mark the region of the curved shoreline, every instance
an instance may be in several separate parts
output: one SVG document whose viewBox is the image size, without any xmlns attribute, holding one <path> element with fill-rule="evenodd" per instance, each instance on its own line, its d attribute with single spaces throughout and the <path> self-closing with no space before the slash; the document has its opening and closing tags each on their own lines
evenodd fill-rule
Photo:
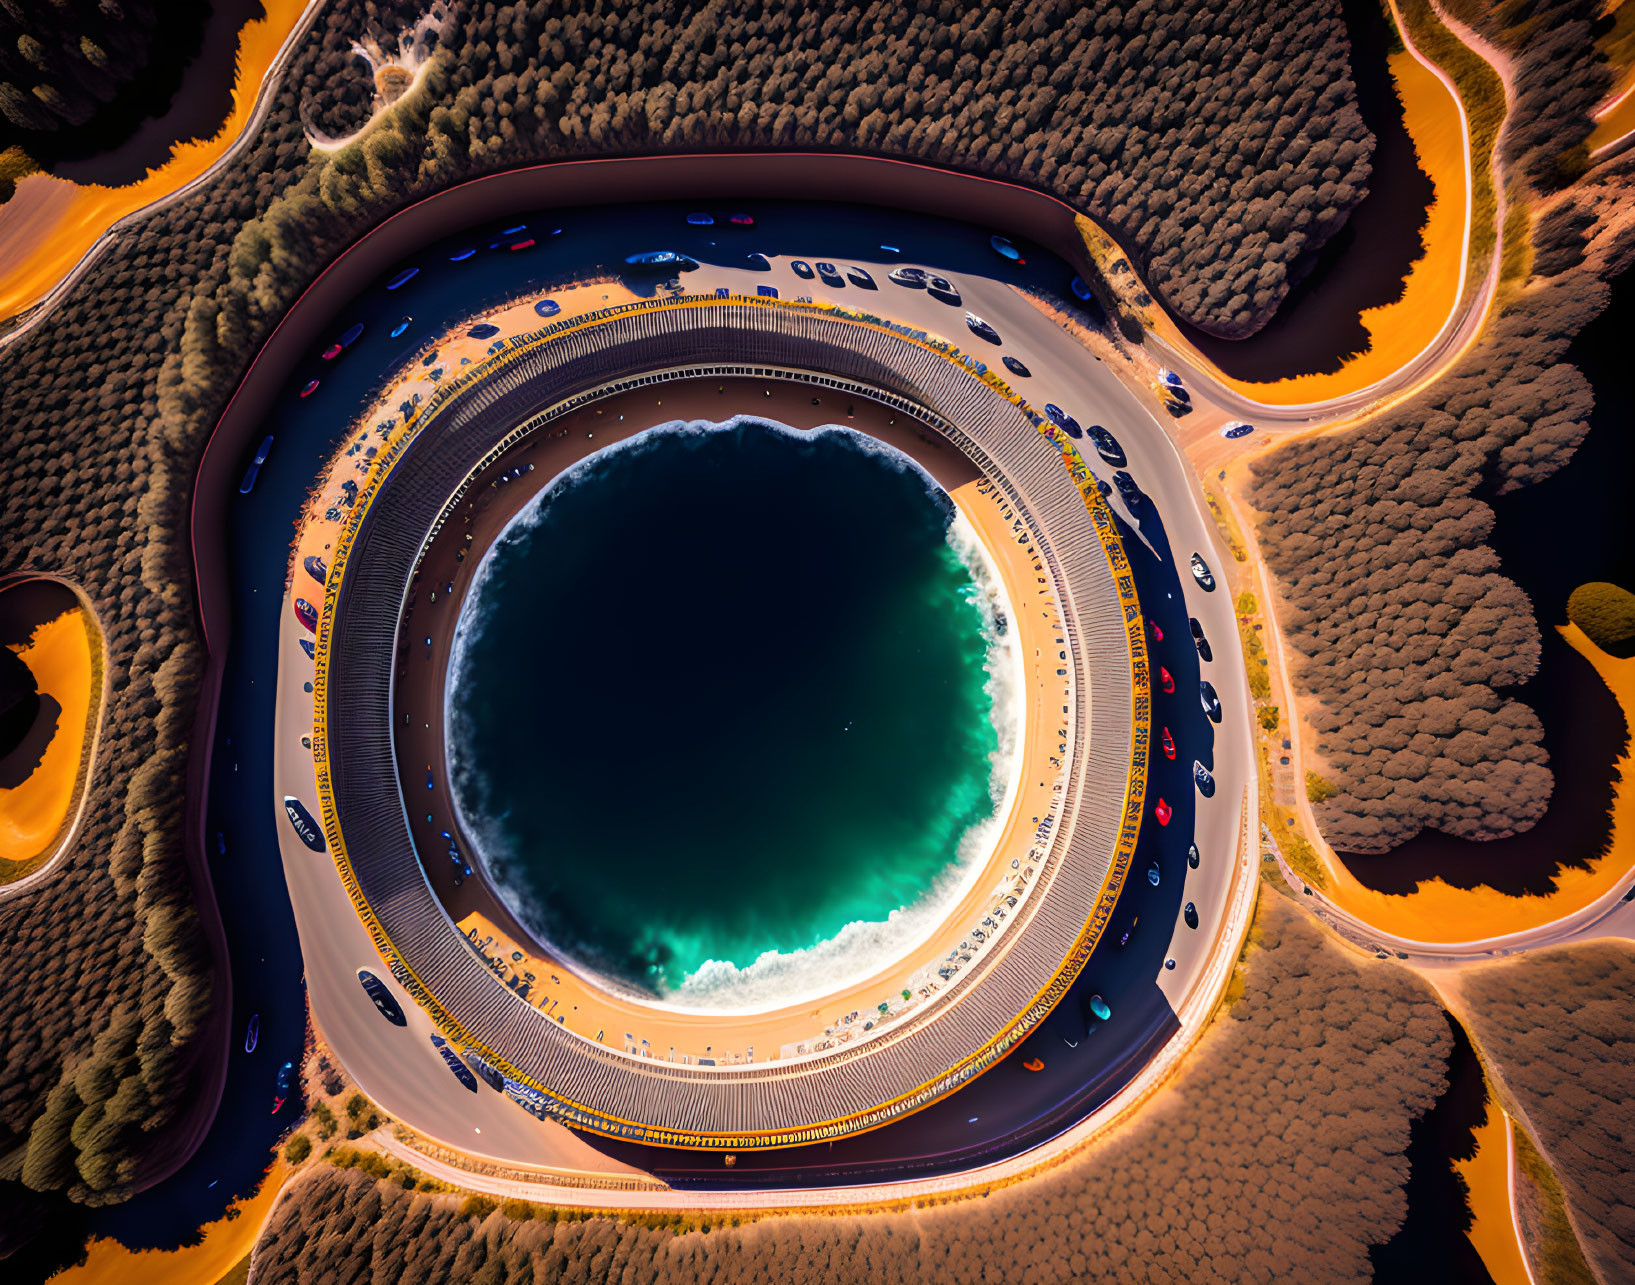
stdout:
<svg viewBox="0 0 1635 1285">
<path fill-rule="evenodd" d="M 914 900 L 890 909 L 882 919 L 850 919 L 825 938 L 805 947 L 772 947 L 746 962 L 704 960 L 678 986 L 655 993 L 591 965 L 583 952 L 552 941 L 534 889 L 505 876 L 513 858 L 494 859 L 499 823 L 492 817 L 474 817 L 465 806 L 465 789 L 450 788 L 456 835 L 464 837 L 497 898 L 536 946 L 566 967 L 616 995 L 660 1012 L 736 1018 L 820 1001 L 836 991 L 853 988 L 926 945 L 968 896 L 997 854 L 1019 795 L 1025 715 L 1022 666 L 1013 633 L 995 633 L 992 608 L 977 608 L 984 618 L 986 690 L 996 743 L 986 775 L 991 810 L 962 831 L 946 861 Z M 744 412 L 723 420 L 669 419 L 585 455 L 538 485 L 495 536 L 466 551 L 480 550 L 478 565 L 461 587 L 440 706 L 443 749 L 442 772 L 451 786 L 477 767 L 459 760 L 458 750 L 473 734 L 453 705 L 453 693 L 465 683 L 470 646 L 475 642 L 473 620 L 502 544 L 516 531 L 537 525 L 552 494 L 562 483 L 624 451 L 645 449 L 662 433 L 731 432 L 746 423 L 797 439 L 834 435 L 856 439 L 852 449 L 886 456 L 893 466 L 912 473 L 952 511 L 947 541 L 964 565 L 973 590 L 987 583 L 1007 621 L 1018 618 L 1002 572 L 964 510 L 970 499 L 955 498 L 912 454 L 856 428 L 836 423 L 808 430 L 795 429 L 767 415 Z M 953 537 L 961 530 L 972 547 L 961 553 Z M 1013 713 L 1015 726 L 1007 730 L 1005 712 Z M 895 944 L 887 947 L 878 939 L 888 933 Z M 719 983 L 701 982 L 706 969 Z"/>
<path fill-rule="evenodd" d="M 638 1037 L 662 1035 L 655 1048 L 673 1048 L 678 1061 L 718 1055 L 705 1045 L 714 1041 L 712 1011 L 662 1004 L 645 995 L 633 995 L 611 980 L 546 952 L 542 968 L 534 966 L 529 933 L 501 901 L 475 880 L 456 890 L 442 862 L 423 863 L 425 875 L 450 918 L 469 931 L 473 923 L 482 936 L 496 930 L 511 940 L 505 949 L 520 948 L 529 956 L 518 968 L 561 978 L 561 1007 L 553 1012 L 599 1013 L 585 1029 L 632 1030 Z M 1007 520 L 1000 515 L 1001 496 L 991 492 L 986 498 L 971 489 L 982 482 L 974 465 L 930 428 L 914 420 L 894 428 L 884 421 L 903 418 L 859 400 L 855 422 L 869 430 L 867 436 L 914 458 L 950 494 L 979 530 L 988 555 L 998 560 L 1003 552 L 1027 562 L 1029 576 L 1038 570 L 1015 543 Z M 793 1002 L 755 1014 L 736 1014 L 741 1046 L 754 1047 L 756 1064 L 820 1053 L 826 1037 L 810 1019 L 817 1011 L 835 1012 L 839 995 L 875 992 L 868 1007 L 882 994 L 894 994 L 937 959 L 923 943 L 904 958 L 887 963 L 846 990 L 831 989 L 819 1003 Z M 647 430 L 633 390 L 580 412 L 583 421 L 568 420 L 556 431 L 561 443 L 538 431 L 525 436 L 504 455 L 485 456 L 484 470 L 500 470 L 502 458 L 509 464 L 529 459 L 528 450 L 552 453 L 542 462 L 554 476 L 557 460 L 570 467 L 582 460 L 583 438 L 574 446 L 568 440 L 572 426 L 592 428 L 602 442 L 611 434 L 623 440 Z M 443 709 L 447 683 L 439 678 L 429 708 L 404 707 L 405 693 L 398 688 L 398 705 L 410 730 L 399 730 L 397 785 L 407 798 L 420 792 L 419 763 L 441 759 L 446 738 L 435 716 Z M 760 398 L 760 383 L 747 390 L 762 404 L 756 409 L 802 431 L 829 423 L 829 411 L 811 407 L 804 387 L 774 388 L 772 401 Z M 997 881 L 1003 872 L 994 864 L 1008 854 L 1007 845 L 1025 848 L 1033 828 L 1021 814 L 1024 792 L 1018 791 L 1011 801 L 986 867 Z M 948 924 L 981 918 L 985 884 L 979 877 L 951 914 L 934 924 L 926 944 L 949 931 Z M 1038 779 L 1031 811 L 1043 814 L 1050 805 L 1057 770 L 1045 763 L 1041 752 L 1031 766 Z M 522 493 L 509 491 L 498 515 L 475 517 L 469 532 L 488 542 L 493 534 L 482 525 L 506 520 L 505 513 L 528 503 Z M 427 629 L 434 642 L 432 662 L 441 669 L 447 664 L 450 640 L 443 616 L 434 615 Z M 436 851 L 438 828 L 427 823 L 418 837 L 420 851 Z M 657 415 L 666 415 L 689 386 L 671 383 L 661 390 L 669 401 Z M 438 808 L 448 802 L 447 768 L 428 799 Z M 456 563 L 447 565 L 434 578 L 439 582 L 452 573 L 462 593 L 469 591 Z M 832 1033 L 841 1044 L 860 1035 L 862 1021 Z M 406 637 L 419 637 L 410 622 L 418 608 L 408 606 L 400 632 Z M 1044 681 L 1050 672 L 1035 659 L 1035 685 Z M 1019 632 L 1043 628 L 1025 617 L 1017 625 Z M 417 563 L 424 570 L 434 548 L 429 542 Z M 628 429 L 614 418 L 621 411 L 632 411 Z M 460 493 L 499 495 L 480 485 Z M 578 976 L 586 979 L 585 993 L 573 993 Z M 1059 620 L 1060 609 L 1052 596 L 1050 620 Z M 792 1020 L 797 1023 L 793 1030 L 776 1033 L 778 1027 Z M 382 396 L 389 403 L 401 396 L 400 388 Z M 1016 762 L 1019 773 L 1029 755 L 1018 752 Z M 1029 640 L 1043 651 L 1047 640 L 1042 637 Z M 841 1014 L 853 1008 L 856 1000 L 839 1005 Z M 1072 699 L 1068 692 L 1053 694 L 1052 700 Z M 1032 693 L 1029 702 L 1043 702 L 1043 694 Z M 998 946 L 1004 933 L 991 939 Z M 597 1007 L 587 1005 L 587 992 Z"/>
</svg>

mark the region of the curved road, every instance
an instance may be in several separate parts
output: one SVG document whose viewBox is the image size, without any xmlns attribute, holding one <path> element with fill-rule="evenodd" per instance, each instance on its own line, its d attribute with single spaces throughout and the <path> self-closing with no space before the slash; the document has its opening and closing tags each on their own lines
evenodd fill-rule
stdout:
<svg viewBox="0 0 1635 1285">
<path fill-rule="evenodd" d="M 1084 1025 L 1071 995 L 1018 1056 L 914 1117 L 846 1144 L 743 1158 L 729 1176 L 716 1154 L 659 1151 L 579 1138 L 556 1124 L 537 1121 L 486 1087 L 475 1097 L 459 1087 L 430 1044 L 427 1019 L 412 1012 L 408 1030 L 391 1027 L 377 1014 L 355 978 L 358 967 L 384 971 L 328 857 L 307 850 L 284 819 L 278 799 L 291 792 L 316 809 L 310 758 L 301 744 L 311 666 L 297 646 L 301 632 L 287 603 L 280 613 L 274 821 L 302 943 L 312 1010 L 331 1046 L 357 1081 L 387 1112 L 437 1142 L 498 1161 L 578 1174 L 659 1171 L 670 1183 L 827 1186 L 989 1164 L 1061 1135 L 1134 1082 L 1158 1048 L 1194 1033 L 1227 975 L 1246 921 L 1241 864 L 1240 818 L 1256 815 L 1249 732 L 1250 705 L 1238 648 L 1229 586 L 1205 594 L 1181 568 L 1196 548 L 1220 571 L 1230 564 L 1212 546 L 1213 525 L 1197 502 L 1185 463 L 1145 400 L 1016 290 L 982 237 L 971 237 L 981 248 L 927 258 L 846 258 L 842 265 L 868 267 L 880 288 L 832 287 L 796 276 L 786 255 L 775 258 L 770 273 L 708 264 L 682 278 L 687 291 L 751 293 L 762 286 L 866 309 L 943 336 L 990 362 L 999 355 L 966 330 L 963 311 L 887 282 L 888 270 L 904 260 L 943 272 L 960 285 L 967 306 L 987 319 L 1034 373 L 1016 385 L 1031 400 L 1055 400 L 1082 422 L 1102 422 L 1118 436 L 1129 457 L 1129 471 L 1153 502 L 1132 516 L 1115 495 L 1145 606 L 1165 631 L 1154 658 L 1175 673 L 1176 696 L 1157 696 L 1157 721 L 1173 726 L 1179 753 L 1173 765 L 1157 759 L 1151 797 L 1166 796 L 1178 813 L 1167 832 L 1148 821 L 1120 916 L 1140 914 L 1141 924 L 1127 950 L 1098 952 L 1086 975 L 1115 1005 L 1115 1020 L 1097 1033 L 1098 1048 L 1069 1049 L 1065 1039 L 1083 1044 Z M 1219 729 L 1204 719 L 1195 695 L 1200 671 L 1216 683 L 1226 715 Z M 1213 800 L 1198 800 L 1189 780 L 1193 756 L 1213 767 L 1219 787 Z M 1197 617 L 1218 650 L 1212 663 L 1201 664 L 1188 637 L 1187 616 Z M 1192 820 L 1204 860 L 1190 872 L 1182 855 Z M 1195 902 L 1203 918 L 1196 931 L 1181 922 L 1181 901 Z M 1158 858 L 1168 875 L 1156 890 L 1139 876 Z M 1029 1077 L 1018 1063 L 1038 1054 L 1047 1072 Z M 818 238 L 811 254 L 843 261 Z M 880 235 L 904 243 L 902 219 Z M 1230 935 L 1222 933 L 1229 903 L 1236 907 Z M 664 238 L 662 222 L 648 236 Z"/>
</svg>

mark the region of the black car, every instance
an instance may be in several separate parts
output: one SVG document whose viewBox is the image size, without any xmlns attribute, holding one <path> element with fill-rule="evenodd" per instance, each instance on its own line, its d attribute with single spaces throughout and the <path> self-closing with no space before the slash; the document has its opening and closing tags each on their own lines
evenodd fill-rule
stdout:
<svg viewBox="0 0 1635 1285">
<path fill-rule="evenodd" d="M 1222 718 L 1222 710 L 1217 693 L 1212 684 L 1204 679 L 1200 684 L 1200 698 L 1203 709 L 1210 720 L 1218 724 Z"/>
<path fill-rule="evenodd" d="M 1194 903 L 1188 901 L 1184 908 L 1184 921 L 1188 928 L 1196 930 L 1199 925 L 1199 918 L 1197 910 Z"/>
<path fill-rule="evenodd" d="M 1140 506 L 1144 500 L 1144 496 L 1133 479 L 1127 472 L 1121 470 L 1115 472 L 1113 480 L 1117 491 L 1127 507 L 1133 511 Z"/>
<path fill-rule="evenodd" d="M 846 271 L 847 278 L 854 284 L 864 289 L 875 290 L 877 286 L 871 274 L 863 269 L 853 266 Z"/>
<path fill-rule="evenodd" d="M 1194 843 L 1189 845 L 1187 856 L 1188 864 L 1190 868 L 1195 869 L 1199 868 L 1201 858 L 1196 844 Z"/>
<path fill-rule="evenodd" d="M 844 281 L 835 265 L 825 262 L 818 262 L 816 266 L 819 277 L 826 284 L 832 286 L 844 286 Z"/>
<path fill-rule="evenodd" d="M 1208 565 L 1199 553 L 1195 552 L 1191 555 L 1190 562 L 1191 570 L 1195 580 L 1203 590 L 1212 592 L 1215 588 L 1215 580 Z"/>
<path fill-rule="evenodd" d="M 360 982 L 379 1013 L 392 1024 L 401 1027 L 406 1026 L 406 1018 L 400 1006 L 383 981 L 370 971 L 360 968 L 357 973 Z"/>
<path fill-rule="evenodd" d="M 1193 774 L 1196 787 L 1203 798 L 1212 798 L 1215 792 L 1215 782 L 1211 773 L 1196 759 L 1194 763 Z"/>
<path fill-rule="evenodd" d="M 1008 354 L 1002 357 L 1002 361 L 1007 370 L 1020 377 L 1030 377 L 1031 373 L 1027 366 L 1017 358 Z"/>
<path fill-rule="evenodd" d="M 810 264 L 804 261 L 798 260 L 791 261 L 791 268 L 797 276 L 803 279 L 812 279 L 814 276 L 814 272 Z"/>
<path fill-rule="evenodd" d="M 1212 662 L 1212 650 L 1201 625 L 1196 618 L 1189 618 L 1189 628 L 1200 658 L 1205 662 Z"/>
<path fill-rule="evenodd" d="M 922 269 L 911 267 L 901 267 L 888 274 L 889 279 L 899 285 L 913 289 L 922 289 L 926 287 L 928 274 Z"/>
<path fill-rule="evenodd" d="M 985 320 L 973 313 L 966 312 L 966 324 L 973 333 L 991 344 L 997 345 L 1002 342 L 998 332 Z"/>
<path fill-rule="evenodd" d="M 770 261 L 765 255 L 755 251 L 746 256 L 746 263 L 750 271 L 763 272 L 771 271 L 772 266 Z"/>
<path fill-rule="evenodd" d="M 927 290 L 931 296 L 950 306 L 961 306 L 962 298 L 957 288 L 946 279 L 939 276 L 930 276 L 927 281 Z"/>
<path fill-rule="evenodd" d="M 465 1060 L 477 1077 L 502 1094 L 505 1090 L 505 1078 L 499 1071 L 467 1048 L 464 1053 Z"/>
<path fill-rule="evenodd" d="M 1127 463 L 1127 458 L 1116 438 L 1104 426 L 1092 424 L 1086 431 L 1099 455 L 1110 465 L 1116 468 L 1123 468 Z"/>
<path fill-rule="evenodd" d="M 1165 403 L 1165 409 L 1175 418 L 1179 419 L 1191 413 L 1193 409 L 1191 405 L 1174 399 L 1167 399 Z"/>
</svg>

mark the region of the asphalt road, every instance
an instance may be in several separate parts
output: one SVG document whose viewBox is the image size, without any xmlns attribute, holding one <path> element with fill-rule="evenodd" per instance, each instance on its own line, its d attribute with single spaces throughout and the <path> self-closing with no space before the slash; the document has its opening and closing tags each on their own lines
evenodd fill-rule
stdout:
<svg viewBox="0 0 1635 1285">
<path fill-rule="evenodd" d="M 329 859 L 303 846 L 283 815 L 281 797 L 292 793 L 317 812 L 310 757 L 299 741 L 310 728 L 310 664 L 298 647 L 299 628 L 287 604 L 281 613 L 273 809 L 305 964 L 312 1010 L 327 1040 L 361 1087 L 393 1117 L 450 1146 L 515 1163 L 574 1170 L 644 1168 L 684 1184 L 823 1185 L 947 1170 L 1025 1150 L 1059 1133 L 1108 1100 L 1178 1028 L 1176 1010 L 1203 975 L 1217 940 L 1237 847 L 1240 809 L 1252 779 L 1250 708 L 1223 559 L 1185 463 L 1165 432 L 1155 397 L 1135 391 L 1011 286 L 1004 261 L 984 250 L 923 262 L 905 255 L 844 261 L 870 270 L 879 288 L 831 287 L 798 277 L 782 255 L 768 273 L 707 264 L 681 279 L 690 294 L 772 285 L 785 297 L 827 298 L 937 333 L 995 366 L 1004 352 L 1020 357 L 1033 373 L 1014 384 L 1036 406 L 1052 400 L 1083 423 L 1100 422 L 1116 435 L 1129 458 L 1128 470 L 1148 498 L 1133 514 L 1115 494 L 1146 612 L 1164 632 L 1152 655 L 1173 677 L 1174 695 L 1156 694 L 1155 722 L 1172 730 L 1177 759 L 1155 758 L 1148 801 L 1166 800 L 1175 813 L 1167 828 L 1148 819 L 1112 929 L 1075 990 L 1018 1053 L 962 1091 L 893 1126 L 827 1147 L 741 1157 L 731 1171 L 712 1153 L 668 1152 L 579 1138 L 555 1125 L 539 1123 L 485 1086 L 475 1095 L 460 1086 L 431 1043 L 429 1021 L 412 1011 L 408 1028 L 393 1027 L 378 1014 L 356 978 L 361 966 L 386 975 Z M 905 261 L 939 271 L 962 289 L 965 308 L 954 308 L 886 280 L 889 269 Z M 1204 717 L 1197 693 L 1200 675 L 1215 683 L 1225 715 L 1218 728 Z M 1194 549 L 1218 572 L 1215 592 L 1201 591 L 1185 568 Z M 990 321 L 1003 340 L 997 349 L 966 329 L 966 307 Z M 1190 781 L 1194 757 L 1216 774 L 1215 797 L 1202 800 Z M 1198 618 L 1213 646 L 1214 660 L 1202 663 L 1188 634 L 1188 615 Z M 1099 1024 L 1085 1015 L 1093 991 L 1113 1008 L 1113 1020 Z M 722 259 L 738 263 L 754 237 L 734 236 Z M 1183 906 L 1197 905 L 1199 928 L 1184 925 Z M 1195 839 L 1202 858 L 1189 870 L 1185 849 Z M 1128 947 L 1114 941 L 1139 916 Z M 1037 1056 L 1045 1070 L 1028 1073 L 1021 1064 Z M 1087 449 L 1099 476 L 1112 473 Z M 1146 878 L 1152 864 L 1161 872 L 1158 886 Z"/>
</svg>

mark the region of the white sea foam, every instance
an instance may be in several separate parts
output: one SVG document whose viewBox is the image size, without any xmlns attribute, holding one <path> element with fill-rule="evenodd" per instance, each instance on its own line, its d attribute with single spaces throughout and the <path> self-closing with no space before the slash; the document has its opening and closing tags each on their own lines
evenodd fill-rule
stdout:
<svg viewBox="0 0 1635 1285">
<path fill-rule="evenodd" d="M 748 422 L 806 439 L 831 433 L 846 436 L 852 446 L 922 479 L 929 493 L 949 515 L 947 544 L 972 575 L 970 598 L 981 614 L 987 644 L 985 664 L 996 746 L 990 757 L 991 814 L 966 830 L 939 876 L 912 904 L 892 910 L 882 921 L 852 921 L 827 940 L 794 952 L 768 951 L 748 965 L 709 959 L 659 1000 L 605 975 L 591 972 L 599 984 L 658 1008 L 734 1016 L 805 1002 L 863 980 L 917 949 L 933 934 L 981 876 L 1003 829 L 1019 781 L 1025 701 L 1023 661 L 1000 571 L 972 524 L 920 463 L 886 443 L 841 425 L 805 432 L 757 416 L 742 416 L 723 422 L 673 420 L 598 451 L 558 475 L 513 517 L 479 562 L 457 623 L 443 705 L 452 794 L 460 829 L 469 837 L 497 894 L 540 939 L 569 957 L 585 973 L 584 952 L 550 942 L 545 932 L 546 917 L 513 865 L 505 833 L 506 812 L 495 813 L 487 783 L 466 752 L 475 730 L 452 696 L 465 682 L 470 649 L 483 629 L 483 600 L 499 549 L 543 524 L 554 498 L 606 465 L 617 454 L 659 447 L 662 434 L 700 434 L 732 430 Z"/>
</svg>

